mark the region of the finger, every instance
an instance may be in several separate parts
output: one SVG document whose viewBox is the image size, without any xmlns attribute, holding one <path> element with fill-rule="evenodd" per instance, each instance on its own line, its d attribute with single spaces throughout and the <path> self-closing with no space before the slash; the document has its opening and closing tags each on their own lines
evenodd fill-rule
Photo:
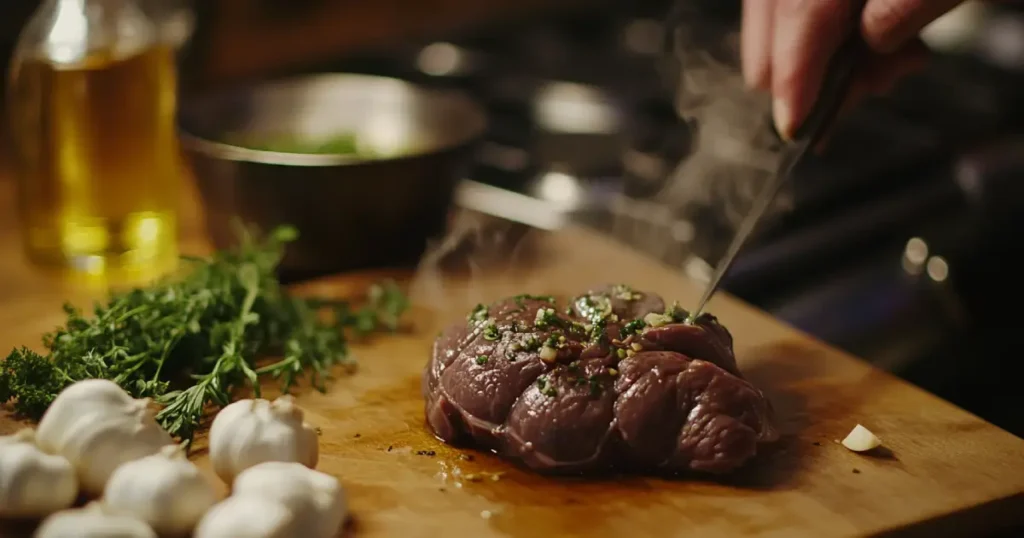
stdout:
<svg viewBox="0 0 1024 538">
<path fill-rule="evenodd" d="M 775 0 L 743 0 L 741 31 L 741 52 L 742 68 L 745 81 L 749 87 L 764 90 L 770 90 L 771 70 L 771 60 L 772 30 L 774 22 L 774 14 Z"/>
<path fill-rule="evenodd" d="M 887 94 L 903 78 L 919 71 L 925 67 L 930 58 L 930 52 L 920 40 L 914 40 L 895 53 L 884 55 L 874 55 L 869 58 L 849 89 L 843 104 L 838 112 L 838 116 L 842 117 L 854 109 L 865 99 L 873 95 Z M 821 153 L 827 145 L 834 129 L 833 123 L 815 148 L 816 152 Z"/>
<path fill-rule="evenodd" d="M 895 52 L 890 54 L 877 56 L 867 67 L 864 78 L 864 87 L 867 92 L 875 95 L 887 93 L 902 79 L 920 71 L 926 67 L 931 57 L 929 49 L 919 39 L 914 39 Z"/>
<path fill-rule="evenodd" d="M 861 30 L 868 45 L 880 53 L 889 53 L 895 51 L 915 37 L 925 26 L 963 2 L 965 0 L 869 0 L 865 6 L 861 20 Z"/>
<path fill-rule="evenodd" d="M 828 63 L 853 21 L 850 0 L 837 0 L 828 2 L 820 0 L 777 0 L 773 32 L 771 78 L 772 76 L 773 112 L 777 129 L 783 137 L 788 138 L 807 115 L 814 104 Z"/>
</svg>

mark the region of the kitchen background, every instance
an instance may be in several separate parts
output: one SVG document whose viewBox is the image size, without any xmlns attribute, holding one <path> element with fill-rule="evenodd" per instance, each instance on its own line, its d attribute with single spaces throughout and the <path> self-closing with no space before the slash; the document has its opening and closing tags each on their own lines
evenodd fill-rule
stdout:
<svg viewBox="0 0 1024 538">
<path fill-rule="evenodd" d="M 1021 316 L 1024 202 L 1024 9 L 1009 3 L 998 8 L 970 4 L 930 28 L 925 36 L 938 54 L 927 71 L 901 85 L 893 94 L 867 103 L 841 125 L 829 150 L 798 177 L 790 195 L 791 207 L 770 222 L 738 260 L 724 288 L 809 333 L 867 359 L 1020 435 L 1024 435 L 1017 333 Z M 552 207 L 632 243 L 695 278 L 704 278 L 731 235 L 727 207 L 714 202 L 690 209 L 684 218 L 649 199 L 668 180 L 676 163 L 693 148 L 693 123 L 675 113 L 673 79 L 665 77 L 665 23 L 673 3 L 661 1 L 421 0 L 224 0 L 151 2 L 171 30 L 191 37 L 181 56 L 183 93 L 309 71 L 349 71 L 398 76 L 424 84 L 464 89 L 486 105 L 492 124 L 468 174 L 471 179 L 546 201 Z M 0 9 L 0 56 L 8 58 L 19 30 L 38 2 L 5 2 Z M 728 26 L 738 18 L 738 1 L 704 2 L 701 25 Z"/>
</svg>

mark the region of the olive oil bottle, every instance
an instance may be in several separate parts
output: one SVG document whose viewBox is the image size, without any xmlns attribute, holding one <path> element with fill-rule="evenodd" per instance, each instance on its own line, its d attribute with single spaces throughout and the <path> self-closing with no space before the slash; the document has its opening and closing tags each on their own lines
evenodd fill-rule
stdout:
<svg viewBox="0 0 1024 538">
<path fill-rule="evenodd" d="M 19 207 L 26 251 L 31 261 L 88 275 L 147 280 L 171 270 L 177 259 L 176 207 L 181 173 L 175 128 L 176 70 L 174 48 L 162 42 L 155 26 L 133 0 L 46 0 L 21 34 L 8 78 L 8 113 L 19 191 Z"/>
</svg>

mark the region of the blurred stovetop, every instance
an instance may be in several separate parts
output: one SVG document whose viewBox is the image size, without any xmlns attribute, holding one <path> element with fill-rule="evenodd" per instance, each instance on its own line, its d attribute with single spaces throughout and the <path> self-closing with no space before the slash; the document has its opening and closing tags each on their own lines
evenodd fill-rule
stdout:
<svg viewBox="0 0 1024 538">
<path fill-rule="evenodd" d="M 1014 133 L 1024 130 L 1023 77 L 966 56 L 939 56 L 927 72 L 901 86 L 893 95 L 868 103 L 841 125 L 824 156 L 810 163 L 795 181 L 792 209 L 777 219 L 742 253 L 723 288 L 809 333 L 863 357 L 1022 436 L 1024 417 L 1014 397 L 1018 377 L 1009 374 L 1014 362 L 1011 327 L 1022 321 L 1018 306 L 1005 304 L 1011 296 L 1024 297 L 1011 257 L 1024 251 L 1017 235 L 1024 211 L 1024 138 L 1014 142 Z M 674 88 L 662 77 L 660 11 L 631 6 L 625 10 L 561 16 L 478 29 L 475 33 L 331 64 L 332 69 L 378 73 L 467 90 L 488 106 L 492 128 L 469 173 L 474 180 L 540 197 L 568 207 L 591 206 L 582 213 L 609 232 L 654 233 L 644 225 L 668 227 L 640 245 L 670 263 L 683 263 L 678 250 L 690 249 L 712 260 L 725 241 L 700 238 L 715 235 L 720 217 L 712 213 L 693 223 L 640 223 L 652 213 L 641 207 L 627 216 L 608 216 L 608 208 L 624 194 L 642 195 L 653 190 L 691 146 L 691 125 L 677 117 L 672 103 Z"/>
</svg>

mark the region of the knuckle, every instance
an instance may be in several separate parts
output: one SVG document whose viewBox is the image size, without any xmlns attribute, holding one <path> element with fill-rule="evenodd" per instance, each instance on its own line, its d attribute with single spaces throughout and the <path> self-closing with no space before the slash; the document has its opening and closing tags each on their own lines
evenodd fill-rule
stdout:
<svg viewBox="0 0 1024 538">
<path fill-rule="evenodd" d="M 920 9 L 922 5 L 920 0 L 871 0 L 865 8 L 863 15 L 863 25 L 865 36 L 872 45 L 883 45 L 889 41 L 894 33 L 899 31 L 899 29 L 909 24 L 915 12 Z"/>
</svg>

